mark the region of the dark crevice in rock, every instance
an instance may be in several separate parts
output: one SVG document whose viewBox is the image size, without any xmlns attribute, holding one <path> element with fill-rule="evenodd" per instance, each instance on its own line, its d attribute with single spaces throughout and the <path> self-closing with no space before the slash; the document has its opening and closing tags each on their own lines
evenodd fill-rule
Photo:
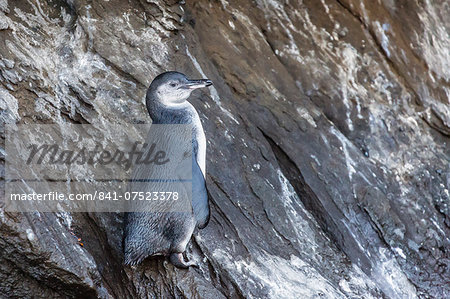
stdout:
<svg viewBox="0 0 450 299">
<path fill-rule="evenodd" d="M 209 176 L 211 180 L 214 184 L 225 196 L 235 207 L 235 208 L 239 209 L 239 207 L 231 200 L 230 196 L 224 189 L 221 185 L 220 181 L 215 178 L 216 177 L 210 176 Z"/>
<path fill-rule="evenodd" d="M 214 265 L 212 260 L 208 258 L 207 263 L 210 274 L 210 278 L 217 290 L 218 290 L 227 298 L 233 298 L 240 299 L 247 298 L 246 293 L 233 278 L 229 275 L 227 271 L 223 271 L 219 265 Z M 217 277 L 212 276 L 213 272 Z"/>
<path fill-rule="evenodd" d="M 228 216 L 220 209 L 219 205 L 216 204 L 216 201 L 212 200 L 214 198 L 210 198 L 210 204 L 211 213 L 218 213 L 217 217 L 212 216 L 216 219 L 217 223 L 223 227 L 221 228 L 225 231 L 230 229 L 235 236 L 237 240 L 238 238 L 239 240 L 240 245 L 241 244 L 247 255 L 251 255 L 250 252 L 251 252 L 244 242 L 242 242 L 240 235 L 236 227 Z M 226 227 L 227 228 L 225 228 L 223 223 L 221 222 L 225 220 Z"/>
<path fill-rule="evenodd" d="M 69 22 L 66 27 L 71 34 L 73 34 L 75 30 L 79 15 L 78 14 L 75 7 L 71 1 L 67 0 L 61 0 L 62 5 L 61 6 L 61 7 L 66 8 L 66 13 L 68 13 L 71 17 L 70 21 Z"/>
<path fill-rule="evenodd" d="M 80 26 L 80 27 L 83 31 L 87 39 L 88 47 L 88 51 L 91 51 L 96 54 L 104 60 L 104 63 L 118 73 L 118 75 L 134 83 L 138 86 L 140 86 L 143 88 L 147 88 L 146 84 L 142 82 L 131 74 L 123 70 L 117 65 L 113 62 L 107 58 L 98 51 L 97 50 L 91 36 L 80 22 L 79 23 L 78 21 L 76 26 Z M 119 39 L 122 37 L 116 36 L 115 37 Z M 153 61 L 151 62 L 155 63 L 157 62 Z"/>
<path fill-rule="evenodd" d="M 12 231 L 5 225 L 1 225 L 0 229 L 2 233 L 0 236 L 0 258 L 2 270 L 9 268 L 9 272 L 4 272 L 0 273 L 0 277 L 4 280 L 0 285 L 0 291 L 5 292 L 2 294 L 13 294 L 5 298 L 24 298 L 29 295 L 28 290 L 33 287 L 35 288 L 33 295 L 42 294 L 32 298 L 47 298 L 51 296 L 55 298 L 98 298 L 94 289 L 80 281 L 76 275 L 62 268 L 47 259 L 50 257 L 42 252 L 30 252 L 27 244 L 22 243 L 29 241 L 22 240 L 17 232 Z M 12 277 L 3 277 L 7 273 Z"/>
<path fill-rule="evenodd" d="M 435 112 L 433 107 L 429 107 L 429 113 L 430 117 L 427 116 L 427 111 L 428 109 L 423 112 L 421 112 L 421 119 L 429 126 L 434 129 L 440 134 L 445 137 L 450 137 L 450 128 L 445 124 L 444 120 L 441 115 Z M 439 125 L 436 125 L 433 121 L 433 120 L 438 121 Z"/>
<path fill-rule="evenodd" d="M 136 295 L 132 286 L 125 273 L 122 258 L 109 244 L 107 234 L 88 213 L 84 213 L 84 217 L 80 217 L 80 221 L 75 227 L 77 234 L 85 241 L 84 247 L 92 256 L 99 267 L 99 272 L 108 290 L 117 298 L 136 298 Z M 80 230 L 82 226 L 84 230 Z"/>
<path fill-rule="evenodd" d="M 260 29 L 260 31 L 264 37 L 264 39 L 267 44 L 271 50 L 273 54 L 273 56 L 277 58 L 278 62 L 286 68 L 287 66 L 281 61 L 279 57 L 276 53 L 276 48 L 275 48 L 267 35 L 267 31 L 263 29 Z M 291 73 L 289 72 L 288 72 L 289 74 Z"/>
<path fill-rule="evenodd" d="M 340 245 L 334 234 L 338 229 L 332 220 L 333 218 L 324 214 L 325 209 L 319 199 L 311 188 L 306 183 L 301 172 L 295 163 L 281 147 L 269 136 L 260 128 L 258 127 L 262 134 L 269 144 L 275 156 L 281 171 L 291 185 L 306 208 L 313 216 L 322 229 L 330 238 L 334 243 Z"/>
<path fill-rule="evenodd" d="M 364 208 L 362 210 L 366 213 L 369 223 L 370 221 L 371 226 L 376 233 L 383 244 L 385 248 L 389 249 L 393 256 L 395 256 L 398 263 L 403 267 L 405 267 L 405 265 L 402 260 L 398 258 L 399 254 L 393 250 L 393 249 L 390 243 L 389 245 L 389 241 L 386 237 L 386 232 L 383 231 L 383 229 L 377 221 L 377 219 L 373 217 L 368 209 Z M 407 272 L 406 273 L 406 277 L 409 282 L 417 289 L 421 289 L 420 285 L 413 279 L 411 279 L 411 274 Z"/>
<path fill-rule="evenodd" d="M 248 217 L 247 213 L 240 208 L 231 198 L 229 194 L 224 190 L 219 181 L 211 176 L 210 175 L 211 179 L 218 188 L 233 205 L 235 208 L 239 210 L 241 215 L 242 215 L 247 219 L 249 223 L 256 226 L 255 221 L 255 220 Z M 236 232 L 237 234 L 237 231 Z"/>
<path fill-rule="evenodd" d="M 392 246 L 386 238 L 386 232 L 383 231 L 383 229 L 377 221 L 377 219 L 374 219 L 370 212 L 365 208 L 363 209 L 366 214 L 368 219 L 371 224 L 372 227 L 377 234 L 382 243 L 383 243 L 384 247 L 389 249 L 393 256 L 395 256 L 398 263 L 403 267 L 405 267 L 405 266 L 402 260 L 398 258 L 399 254 L 393 250 Z M 420 289 L 420 285 L 417 284 L 415 280 L 410 277 L 411 276 L 407 271 L 406 273 L 406 277 L 411 284 L 417 289 Z"/>
<path fill-rule="evenodd" d="M 299 251 L 293 245 L 290 239 L 287 238 L 283 233 L 278 230 L 276 225 L 272 221 L 266 210 L 264 210 L 267 220 L 268 220 L 276 234 L 278 235 L 280 239 L 282 239 L 285 243 L 292 251 L 296 251 L 299 255 Z"/>
<path fill-rule="evenodd" d="M 26 295 L 26 289 L 23 293 L 20 290 L 14 291 L 14 288 L 29 287 L 35 287 L 38 292 L 42 294 L 50 295 L 55 298 L 62 298 L 65 296 L 72 297 L 76 295 L 70 292 L 66 292 L 56 289 L 47 282 L 39 277 L 35 277 L 28 271 L 20 268 L 26 266 L 33 267 L 37 264 L 44 262 L 44 258 L 29 261 L 22 258 L 17 258 L 8 251 L 9 257 L 3 256 L 3 254 L 0 255 L 0 259 L 3 269 L 9 269 L 9 275 L 14 275 L 14 285 L 12 285 L 8 278 L 5 276 L 3 282 L 0 286 L 0 292 L 2 292 L 1 298 L 24 298 L 19 295 L 21 294 Z M 95 298 L 97 297 L 91 293 L 96 291 L 92 290 L 83 290 L 87 298 Z M 12 244 L 2 244 L 5 240 L 0 239 L 0 248 L 2 252 L 5 252 L 5 246 L 9 246 Z M 16 293 L 10 297 L 7 297 L 6 294 L 12 294 Z M 17 264 L 18 261 L 21 264 Z"/>
<path fill-rule="evenodd" d="M 95 45 L 91 50 L 101 57 L 104 61 L 106 65 L 110 67 L 120 75 L 125 78 L 125 79 L 135 83 L 136 85 L 141 87 L 143 88 L 147 88 L 147 86 L 142 82 L 131 74 L 123 70 L 118 66 L 114 63 L 105 57 L 100 54 L 95 48 Z"/>
<path fill-rule="evenodd" d="M 283 241 L 285 245 L 291 249 L 291 251 L 294 251 L 298 253 L 298 250 L 294 247 L 292 243 L 283 233 L 279 231 L 276 224 L 272 222 L 271 218 L 266 209 L 263 209 L 265 216 L 265 217 L 269 223 L 270 223 L 273 230 L 279 238 Z M 246 177 L 246 181 L 252 193 L 256 198 L 260 198 L 260 197 L 255 191 L 253 188 L 253 185 L 249 182 L 247 178 Z M 259 228 L 264 229 L 262 226 Z"/>
<path fill-rule="evenodd" d="M 75 124 L 89 124 L 89 122 L 84 119 L 79 113 L 75 113 L 73 116 L 67 109 L 61 109 L 60 111 L 62 116 L 69 122 Z"/>
<path fill-rule="evenodd" d="M 95 108 L 92 103 L 89 102 L 86 97 L 81 95 L 79 91 L 70 84 L 67 85 L 67 86 L 73 95 L 78 99 L 80 104 L 84 104 L 86 107 L 86 109 L 93 110 L 95 110 Z"/>
<path fill-rule="evenodd" d="M 269 46 L 274 55 L 277 59 L 280 64 L 284 67 L 286 71 L 295 82 L 295 78 L 294 78 L 289 70 L 289 65 L 286 65 L 279 57 L 276 53 L 276 49 L 275 48 L 270 41 L 265 30 L 261 29 L 261 32 L 264 37 L 266 42 Z M 326 119 L 333 125 L 340 129 L 341 133 L 347 131 L 339 125 L 340 122 L 331 115 L 326 113 L 328 111 L 322 111 L 325 118 Z M 310 103 L 311 103 L 315 106 L 320 109 L 321 107 L 316 104 L 316 101 L 313 100 L 311 96 L 306 94 L 302 91 L 303 95 L 309 99 Z M 279 118 L 275 115 L 271 109 L 268 109 L 269 111 L 277 121 L 279 127 L 283 127 L 285 129 L 289 131 L 288 129 L 284 127 L 282 123 L 279 122 Z M 355 145 L 355 147 L 359 148 L 360 147 L 353 142 L 355 141 L 349 138 L 348 139 L 348 134 L 343 133 L 347 138 L 349 141 Z M 326 97 L 331 101 L 331 97 L 330 96 L 326 94 L 321 94 Z"/>
<path fill-rule="evenodd" d="M 191 238 L 192 247 L 200 254 L 206 259 L 206 264 L 208 269 L 209 275 L 209 282 L 220 292 L 227 298 L 227 294 L 232 294 L 238 292 L 238 288 L 237 290 L 234 285 L 231 290 L 229 285 L 233 283 L 223 275 L 221 269 L 216 269 L 212 264 L 210 260 L 207 256 L 202 250 L 200 245 L 195 238 Z M 197 272 L 201 274 L 200 271 Z"/>
</svg>

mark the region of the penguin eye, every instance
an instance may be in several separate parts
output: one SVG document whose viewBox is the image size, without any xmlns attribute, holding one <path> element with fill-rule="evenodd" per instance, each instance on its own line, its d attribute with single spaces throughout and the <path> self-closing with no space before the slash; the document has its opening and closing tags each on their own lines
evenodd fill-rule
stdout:
<svg viewBox="0 0 450 299">
<path fill-rule="evenodd" d="M 170 86 L 172 87 L 176 87 L 177 84 L 175 83 L 171 83 Z"/>
</svg>

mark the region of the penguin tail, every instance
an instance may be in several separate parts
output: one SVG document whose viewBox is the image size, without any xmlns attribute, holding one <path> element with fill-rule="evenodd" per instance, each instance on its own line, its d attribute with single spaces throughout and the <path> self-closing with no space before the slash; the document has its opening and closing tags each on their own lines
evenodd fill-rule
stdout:
<svg viewBox="0 0 450 299">
<path fill-rule="evenodd" d="M 141 263 L 145 258 L 146 257 L 145 255 L 141 253 L 141 254 L 131 251 L 125 251 L 124 256 L 124 263 L 125 265 L 134 266 Z"/>
</svg>

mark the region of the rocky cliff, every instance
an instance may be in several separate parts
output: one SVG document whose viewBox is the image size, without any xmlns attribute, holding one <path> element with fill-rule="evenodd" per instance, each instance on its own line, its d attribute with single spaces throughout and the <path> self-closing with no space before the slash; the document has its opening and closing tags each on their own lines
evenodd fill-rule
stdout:
<svg viewBox="0 0 450 299">
<path fill-rule="evenodd" d="M 0 209 L 0 298 L 163 298 L 174 297 L 203 298 L 449 298 L 449 255 L 450 121 L 450 9 L 446 0 L 376 1 L 365 0 L 277 1 L 221 1 L 81 0 L 0 0 L 0 113 L 2 144 L 5 140 L 4 124 L 65 123 L 85 123 L 101 128 L 104 121 L 142 123 L 150 121 L 144 105 L 145 90 L 156 75 L 167 70 L 177 70 L 195 78 L 210 78 L 215 86 L 193 95 L 190 100 L 199 112 L 208 139 L 207 168 L 212 215 L 208 227 L 192 237 L 187 253 L 200 267 L 180 271 L 163 259 L 149 259 L 137 267 L 123 267 L 121 251 L 122 215 L 111 213 L 10 213 Z M 2 166 L 9 153 L 1 150 Z M 82 239 L 83 248 L 72 234 Z"/>
</svg>

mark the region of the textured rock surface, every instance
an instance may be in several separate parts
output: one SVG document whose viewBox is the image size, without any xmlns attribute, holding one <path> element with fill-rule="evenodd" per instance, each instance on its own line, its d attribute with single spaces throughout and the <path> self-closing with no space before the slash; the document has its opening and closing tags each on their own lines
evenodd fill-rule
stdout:
<svg viewBox="0 0 450 299">
<path fill-rule="evenodd" d="M 117 298 L 192 297 L 196 298 L 257 297 L 290 298 L 330 297 L 379 298 L 449 297 L 449 270 L 450 106 L 449 7 L 446 1 L 339 0 L 303 1 L 192 1 L 182 5 L 176 1 L 0 0 L 0 121 L 4 123 L 89 123 L 102 129 L 104 121 L 148 122 L 143 97 L 153 77 L 164 70 L 179 70 L 193 77 L 209 77 L 216 85 L 193 96 L 192 102 L 199 112 L 209 140 L 207 160 L 208 184 L 211 195 L 212 215 L 210 225 L 192 238 L 187 254 L 199 263 L 200 269 L 178 270 L 162 259 L 149 259 L 135 269 L 121 266 L 121 214 L 0 213 L 0 298 L 47 298 L 84 297 Z M 84 240 L 84 248 L 78 245 L 72 231 Z M 0 131 L 4 143 L 4 125 Z"/>
</svg>

